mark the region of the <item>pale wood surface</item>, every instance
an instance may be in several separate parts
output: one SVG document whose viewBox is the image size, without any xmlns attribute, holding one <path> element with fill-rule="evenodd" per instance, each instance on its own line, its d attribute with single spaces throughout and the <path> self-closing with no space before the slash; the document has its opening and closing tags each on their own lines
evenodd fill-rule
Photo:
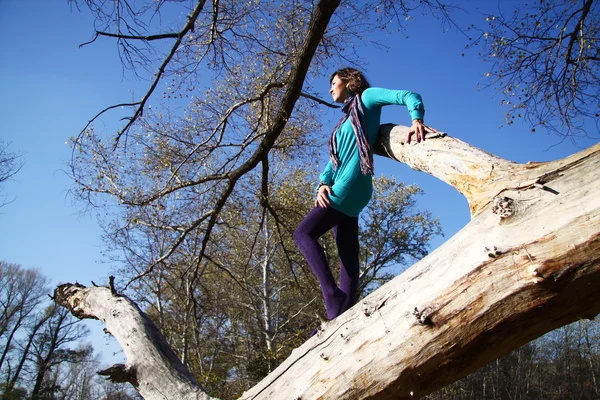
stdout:
<svg viewBox="0 0 600 400">
<path fill-rule="evenodd" d="M 208 400 L 212 398 L 203 392 L 197 382 L 171 349 L 158 329 L 146 315 L 127 297 L 114 294 L 109 287 L 86 287 L 76 284 L 65 284 L 56 288 L 54 297 L 57 303 L 70 309 L 75 317 L 98 319 L 104 323 L 107 331 L 115 337 L 122 348 L 127 361 L 126 365 L 117 365 L 105 374 L 119 382 L 131 382 L 145 399 L 157 399 Z"/>
</svg>

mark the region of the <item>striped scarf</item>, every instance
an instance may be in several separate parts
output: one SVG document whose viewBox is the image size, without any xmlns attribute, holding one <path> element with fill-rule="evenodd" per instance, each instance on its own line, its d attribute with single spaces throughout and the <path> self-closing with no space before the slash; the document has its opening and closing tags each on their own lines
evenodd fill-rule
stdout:
<svg viewBox="0 0 600 400">
<path fill-rule="evenodd" d="M 351 124 L 355 133 L 357 145 L 359 150 L 361 171 L 363 175 L 374 175 L 374 169 L 373 155 L 365 133 L 365 129 L 364 112 L 360 95 L 356 94 L 351 94 L 345 101 L 342 108 L 344 115 L 337 124 L 330 137 L 329 144 L 330 157 L 335 171 L 339 165 L 339 159 L 336 138 L 336 134 L 341 125 L 350 117 Z"/>
</svg>

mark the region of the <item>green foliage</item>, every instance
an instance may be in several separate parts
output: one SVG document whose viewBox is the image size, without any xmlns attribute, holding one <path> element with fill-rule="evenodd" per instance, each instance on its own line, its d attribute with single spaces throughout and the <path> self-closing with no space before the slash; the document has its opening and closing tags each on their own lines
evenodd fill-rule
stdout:
<svg viewBox="0 0 600 400">
<path fill-rule="evenodd" d="M 0 385 L 0 390 L 2 394 L 1 400 L 23 400 L 27 399 L 27 389 L 20 387 L 11 388 L 8 392 L 6 390 L 8 385 L 5 384 Z"/>
</svg>

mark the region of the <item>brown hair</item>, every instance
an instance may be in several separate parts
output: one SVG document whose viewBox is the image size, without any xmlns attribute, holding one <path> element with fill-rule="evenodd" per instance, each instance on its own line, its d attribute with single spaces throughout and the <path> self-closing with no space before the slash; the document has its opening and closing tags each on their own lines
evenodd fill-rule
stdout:
<svg viewBox="0 0 600 400">
<path fill-rule="evenodd" d="M 330 81 L 330 85 L 336 75 L 344 82 L 347 84 L 347 88 L 352 92 L 357 94 L 361 94 L 366 89 L 370 87 L 369 83 L 366 78 L 364 74 L 360 71 L 354 68 L 347 67 L 338 70 L 331 75 Z"/>
</svg>

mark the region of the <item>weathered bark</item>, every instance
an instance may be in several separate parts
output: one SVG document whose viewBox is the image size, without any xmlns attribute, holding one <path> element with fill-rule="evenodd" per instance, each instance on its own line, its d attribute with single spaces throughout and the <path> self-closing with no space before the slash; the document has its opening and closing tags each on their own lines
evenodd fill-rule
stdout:
<svg viewBox="0 0 600 400">
<path fill-rule="evenodd" d="M 408 127 L 386 124 L 381 126 L 379 139 L 377 143 L 376 154 L 391 158 L 408 165 L 413 169 L 429 173 L 454 187 L 467 198 L 473 217 L 496 196 L 504 190 L 516 183 L 522 178 L 521 173 L 529 168 L 493 155 L 469 145 L 457 139 L 449 137 L 442 133 L 436 134 L 429 134 L 425 138 L 438 139 L 426 141 L 427 145 L 421 145 L 414 143 L 410 145 L 403 144 L 408 132 Z"/>
<path fill-rule="evenodd" d="M 454 186 L 468 198 L 473 217 L 470 223 L 438 249 L 323 328 L 319 333 L 293 352 L 291 356 L 260 383 L 243 395 L 240 399 L 387 399 L 418 398 L 457 380 L 494 359 L 551 330 L 582 318 L 592 318 L 600 312 L 600 189 L 597 176 L 600 169 L 600 144 L 561 160 L 545 163 L 516 164 L 490 155 L 453 138 L 439 135 L 419 144 L 403 145 L 407 127 L 383 128 L 378 152 L 432 174 Z M 138 339 L 122 339 L 109 322 L 134 327 L 134 312 L 114 314 L 112 303 L 127 303 L 126 297 L 113 297 L 106 288 L 63 287 L 65 303 L 82 316 L 95 316 L 106 321 L 108 329 L 122 342 L 130 366 L 136 370 L 139 385 L 146 384 L 140 374 L 140 364 L 164 348 L 137 348 Z M 141 319 L 140 326 L 149 327 L 148 319 Z M 155 334 L 145 339 L 151 342 L 159 337 Z M 156 380 L 154 384 L 165 387 L 166 383 Z M 108 316 L 98 312 L 108 309 Z"/>
<path fill-rule="evenodd" d="M 104 322 L 107 330 L 119 341 L 127 360 L 127 365 L 115 365 L 99 373 L 106 376 L 114 382 L 130 382 L 145 399 L 211 399 L 202 391 L 199 384 L 169 346 L 163 336 L 149 318 L 128 298 L 117 294 L 108 287 L 86 287 L 76 284 L 65 284 L 56 287 L 54 297 L 56 302 L 70 310 L 75 317 L 97 319 Z"/>
</svg>

